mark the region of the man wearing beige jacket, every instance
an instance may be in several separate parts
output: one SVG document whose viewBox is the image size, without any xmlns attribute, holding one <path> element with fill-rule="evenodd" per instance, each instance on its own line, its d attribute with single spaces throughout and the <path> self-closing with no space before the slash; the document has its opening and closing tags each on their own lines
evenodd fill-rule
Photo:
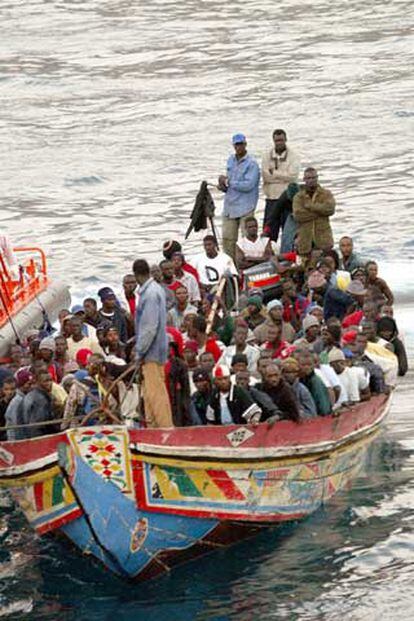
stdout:
<svg viewBox="0 0 414 621">
<path fill-rule="evenodd" d="M 282 129 L 276 129 L 273 133 L 273 138 L 274 146 L 266 152 L 262 159 L 262 168 L 263 190 L 266 198 L 265 203 L 264 226 L 270 233 L 270 237 L 273 241 L 277 241 L 280 228 L 283 228 L 288 213 L 284 207 L 283 201 L 277 201 L 289 184 L 297 181 L 299 176 L 300 162 L 297 154 L 291 148 L 287 146 L 287 137 L 286 132 Z"/>
</svg>

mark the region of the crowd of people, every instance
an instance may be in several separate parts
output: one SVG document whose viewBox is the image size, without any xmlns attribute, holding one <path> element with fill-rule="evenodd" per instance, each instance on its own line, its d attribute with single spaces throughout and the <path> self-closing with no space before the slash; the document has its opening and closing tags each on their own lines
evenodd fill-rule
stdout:
<svg viewBox="0 0 414 621">
<path fill-rule="evenodd" d="M 399 376 L 407 372 L 406 352 L 393 315 L 394 298 L 390 287 L 378 274 L 378 264 L 355 252 L 352 237 L 341 237 L 336 251 L 330 221 L 336 207 L 332 193 L 320 186 L 315 168 L 305 168 L 302 185 L 298 185 L 299 159 L 287 146 L 286 132 L 275 129 L 273 146 L 263 159 L 262 170 L 248 154 L 244 134 L 233 135 L 234 153 L 228 160 L 227 174 L 219 177 L 218 187 L 225 193 L 223 220 L 223 252 L 212 234 L 204 236 L 202 253 L 187 258 L 179 241 L 171 239 L 162 245 L 162 260 L 150 266 L 145 259 L 137 259 L 123 279 L 121 297 L 108 286 L 100 288 L 95 296 L 59 313 L 59 327 L 53 335 L 30 329 L 19 344 L 12 345 L 7 363 L 0 367 L 0 423 L 2 439 L 17 440 L 54 432 L 73 425 L 120 421 L 152 427 L 273 422 L 281 420 L 301 421 L 318 416 L 337 415 L 374 394 L 390 392 Z M 267 262 L 278 277 L 271 286 L 256 286 L 244 276 Z M 265 214 L 261 235 L 259 221 L 254 217 L 261 175 L 266 199 Z M 230 305 L 223 286 L 230 278 L 239 291 Z M 274 246 L 281 231 L 282 242 L 277 255 Z"/>
</svg>

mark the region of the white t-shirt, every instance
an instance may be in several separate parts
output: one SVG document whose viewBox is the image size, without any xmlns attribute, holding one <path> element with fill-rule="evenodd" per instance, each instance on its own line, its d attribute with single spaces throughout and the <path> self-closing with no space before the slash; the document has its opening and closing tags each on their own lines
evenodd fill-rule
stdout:
<svg viewBox="0 0 414 621">
<path fill-rule="evenodd" d="M 344 402 L 348 401 L 348 398 L 345 389 L 340 381 L 339 377 L 332 367 L 328 364 L 321 364 L 319 368 L 315 368 L 315 372 L 321 379 L 325 384 L 327 388 L 340 387 L 340 392 L 339 397 L 333 407 L 334 410 L 340 407 Z"/>
<path fill-rule="evenodd" d="M 268 244 L 269 239 L 264 237 L 258 237 L 256 241 L 254 242 L 244 237 L 238 241 L 236 245 L 241 249 L 244 255 L 255 258 L 259 258 L 263 256 L 266 248 Z"/>
<path fill-rule="evenodd" d="M 347 394 L 348 401 L 356 402 L 360 402 L 360 391 L 366 389 L 369 385 L 369 379 L 370 377 L 368 371 L 362 367 L 347 367 L 338 377 Z"/>
<path fill-rule="evenodd" d="M 215 258 L 211 258 L 207 257 L 206 253 L 202 253 L 191 259 L 191 263 L 197 270 L 202 284 L 210 286 L 218 283 L 222 275 L 228 270 L 234 275 L 239 275 L 231 257 L 223 252 L 219 252 Z"/>
</svg>

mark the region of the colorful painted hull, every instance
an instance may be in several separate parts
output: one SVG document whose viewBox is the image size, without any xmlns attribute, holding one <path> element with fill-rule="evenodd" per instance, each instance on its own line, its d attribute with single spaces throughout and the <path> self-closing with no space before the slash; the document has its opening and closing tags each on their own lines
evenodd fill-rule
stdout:
<svg viewBox="0 0 414 621">
<path fill-rule="evenodd" d="M 84 553 L 92 555 L 117 574 L 130 578 L 148 579 L 169 570 L 173 565 L 251 535 L 267 526 L 306 517 L 331 498 L 337 491 L 346 488 L 361 468 L 367 449 L 386 415 L 390 402 L 385 396 L 377 396 L 338 417 L 322 417 L 299 424 L 283 421 L 269 427 L 266 423 L 256 426 L 217 426 L 185 428 L 133 430 L 120 426 L 78 428 L 32 440 L 0 444 L 0 485 L 9 489 L 30 523 L 39 534 L 56 531 L 66 534 Z"/>
</svg>

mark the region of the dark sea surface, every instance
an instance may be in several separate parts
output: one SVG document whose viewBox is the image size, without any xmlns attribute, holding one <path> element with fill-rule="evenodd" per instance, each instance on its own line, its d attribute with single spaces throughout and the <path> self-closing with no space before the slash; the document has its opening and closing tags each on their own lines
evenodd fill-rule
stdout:
<svg viewBox="0 0 414 621">
<path fill-rule="evenodd" d="M 413 4 L 407 0 L 320 0 L 286 1 L 150 0 L 0 0 L 0 216 L 3 230 L 17 243 L 40 245 L 48 252 L 51 274 L 71 284 L 74 297 L 95 292 L 101 284 L 117 285 L 138 255 L 157 260 L 162 242 L 171 237 L 182 238 L 200 180 L 216 180 L 231 149 L 230 136 L 238 130 L 247 134 L 249 151 L 259 157 L 269 145 L 273 128 L 284 127 L 305 164 L 318 167 L 322 184 L 333 190 L 339 204 L 333 222 L 336 237 L 350 232 L 360 252 L 379 261 L 380 270 L 397 293 L 396 318 L 414 357 L 414 254 L 413 161 L 414 109 L 413 68 Z M 402 620 L 414 618 L 414 395 L 412 375 L 399 385 L 384 434 L 375 441 L 366 469 L 352 487 L 304 522 L 269 531 L 250 541 L 198 560 L 153 583 L 127 585 L 54 540 L 35 537 L 5 494 L 0 496 L 0 619 L 156 621 L 218 620 Z M 184 247 L 190 253 L 198 248 L 199 236 L 195 234 Z"/>
</svg>

